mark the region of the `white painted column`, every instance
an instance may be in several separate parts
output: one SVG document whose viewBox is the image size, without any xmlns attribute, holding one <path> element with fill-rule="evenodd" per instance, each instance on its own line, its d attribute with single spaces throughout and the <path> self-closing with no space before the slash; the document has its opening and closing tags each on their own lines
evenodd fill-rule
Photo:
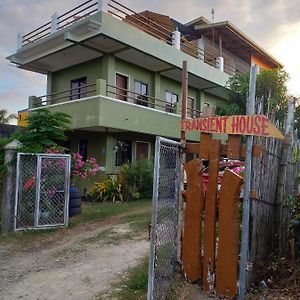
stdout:
<svg viewBox="0 0 300 300">
<path fill-rule="evenodd" d="M 217 66 L 220 71 L 224 72 L 224 58 L 222 57 L 217 57 Z"/>
<path fill-rule="evenodd" d="M 53 33 L 57 31 L 58 29 L 58 14 L 55 12 L 51 17 L 51 33 Z"/>
<path fill-rule="evenodd" d="M 98 11 L 100 11 L 108 13 L 108 8 L 109 0 L 98 0 Z"/>
<path fill-rule="evenodd" d="M 22 48 L 23 42 L 23 38 L 24 34 L 23 32 L 19 32 L 17 36 L 17 50 Z"/>
<path fill-rule="evenodd" d="M 172 45 L 175 46 L 179 51 L 180 49 L 181 37 L 181 33 L 176 29 L 173 33 L 172 38 Z"/>
<path fill-rule="evenodd" d="M 197 41 L 197 47 L 199 48 L 198 51 L 198 59 L 202 60 L 203 62 L 204 60 L 204 41 L 203 37 L 200 37 Z"/>
</svg>

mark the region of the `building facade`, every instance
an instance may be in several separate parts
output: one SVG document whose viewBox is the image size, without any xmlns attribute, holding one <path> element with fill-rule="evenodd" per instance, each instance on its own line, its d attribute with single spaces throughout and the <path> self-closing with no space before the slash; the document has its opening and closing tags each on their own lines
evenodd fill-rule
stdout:
<svg viewBox="0 0 300 300">
<path fill-rule="evenodd" d="M 122 163 L 143 158 L 151 158 L 154 153 L 154 142 L 157 135 L 175 139 L 179 139 L 179 124 L 181 108 L 181 83 L 182 63 L 185 59 L 188 65 L 189 79 L 187 117 L 198 117 L 205 106 L 213 106 L 228 101 L 225 84 L 234 73 L 249 71 L 251 64 L 255 63 L 265 68 L 281 67 L 281 64 L 241 32 L 229 22 L 213 23 L 202 17 L 185 24 L 180 23 L 168 16 L 148 11 L 137 13 L 113 0 L 91 0 L 61 15 L 53 14 L 51 21 L 26 34 L 20 33 L 18 37 L 18 48 L 16 53 L 8 57 L 11 62 L 23 69 L 47 75 L 47 94 L 42 96 L 30 96 L 28 102 L 28 113 L 44 108 L 54 111 L 61 111 L 72 116 L 72 133 L 70 133 L 70 146 L 71 152 L 79 151 L 84 157 L 95 157 L 105 169 L 107 173 L 117 172 Z M 189 132 L 188 139 L 197 141 L 200 135 Z"/>
</svg>

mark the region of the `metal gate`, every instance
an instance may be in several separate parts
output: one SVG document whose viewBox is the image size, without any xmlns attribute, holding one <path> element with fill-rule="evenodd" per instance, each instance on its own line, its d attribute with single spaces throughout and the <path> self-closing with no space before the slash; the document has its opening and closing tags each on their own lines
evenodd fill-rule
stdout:
<svg viewBox="0 0 300 300">
<path fill-rule="evenodd" d="M 70 164 L 71 160 L 70 155 L 64 154 L 42 154 L 18 153 L 17 159 L 16 190 L 14 229 L 17 230 L 32 229 L 61 226 L 67 226 L 68 218 L 69 186 L 70 186 Z"/>
<path fill-rule="evenodd" d="M 177 238 L 179 187 L 180 183 L 179 179 L 180 169 L 180 143 L 159 137 L 156 140 L 153 191 L 152 223 L 151 236 L 151 251 L 149 271 L 148 282 L 148 293 L 147 300 L 158 299 L 165 299 L 169 292 L 174 278 L 177 261 Z"/>
</svg>

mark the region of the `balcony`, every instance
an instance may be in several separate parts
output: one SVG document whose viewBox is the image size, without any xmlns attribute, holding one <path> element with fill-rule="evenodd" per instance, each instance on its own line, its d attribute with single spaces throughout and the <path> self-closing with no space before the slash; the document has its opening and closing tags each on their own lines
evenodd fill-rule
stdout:
<svg viewBox="0 0 300 300">
<path fill-rule="evenodd" d="M 165 44 L 191 57 L 191 72 L 193 72 L 192 64 L 195 64 L 195 59 L 228 75 L 234 75 L 237 71 L 221 57 L 217 57 L 190 41 L 177 30 L 171 31 L 161 24 L 152 20 L 146 16 L 131 9 L 114 0 L 90 0 L 60 15 L 55 13 L 49 22 L 28 33 L 18 35 L 18 52 L 8 58 L 22 68 L 43 73 L 52 72 L 70 66 L 73 62 L 68 63 L 59 60 L 59 53 L 68 48 L 70 55 L 79 62 L 97 57 L 96 53 L 90 53 L 90 51 L 98 51 L 98 53 L 106 53 L 111 50 L 122 58 L 129 59 L 128 57 L 133 55 L 132 51 L 127 48 L 129 46 L 158 59 L 156 63 L 161 65 L 163 70 L 172 67 L 181 67 L 182 60 L 187 59 L 183 54 L 176 59 L 172 57 L 176 52 L 160 45 Z M 151 52 L 143 43 L 140 48 L 133 27 L 143 33 L 149 35 L 146 44 L 152 45 L 150 36 L 155 38 L 159 44 L 153 44 L 153 48 L 159 50 Z M 79 46 L 85 47 L 85 53 L 77 51 Z M 202 72 L 209 77 L 210 69 L 206 69 Z M 224 85 L 229 77 L 224 77 L 220 85 Z M 198 71 L 199 67 L 195 66 L 195 75 L 199 76 Z M 215 72 L 212 77 L 208 78 L 211 83 L 216 76 Z M 104 47 L 110 44 L 110 49 Z M 170 54 L 170 59 L 164 54 Z M 127 31 L 121 35 L 122 30 Z M 55 65 L 59 61 L 61 65 Z M 103 38 L 107 40 L 105 44 Z M 111 38 L 111 42 L 106 39 Z M 114 22 L 112 18 L 118 21 Z M 117 29 L 118 32 L 112 31 Z"/>
<path fill-rule="evenodd" d="M 78 129 L 102 132 L 110 130 L 114 132 L 123 131 L 130 131 L 155 135 L 161 135 L 174 138 L 179 138 L 179 133 L 180 107 L 177 103 L 173 103 L 147 95 L 143 95 L 138 93 L 108 84 L 103 79 L 99 79 L 93 84 L 85 85 L 75 89 L 71 89 L 37 97 L 33 96 L 29 97 L 29 112 L 31 112 L 44 108 L 54 112 L 63 112 L 69 114 L 72 118 L 72 129 Z M 187 117 L 197 117 L 201 116 L 201 112 L 189 104 L 187 108 Z M 192 132 L 188 138 L 197 140 L 198 135 Z M 193 98 L 189 98 L 187 103 L 193 103 Z"/>
</svg>

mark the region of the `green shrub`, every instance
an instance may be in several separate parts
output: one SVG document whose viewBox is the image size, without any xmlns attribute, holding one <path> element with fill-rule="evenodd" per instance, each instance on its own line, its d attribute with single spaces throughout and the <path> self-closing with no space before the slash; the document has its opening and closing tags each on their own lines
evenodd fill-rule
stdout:
<svg viewBox="0 0 300 300">
<path fill-rule="evenodd" d="M 126 200 L 137 200 L 141 198 L 152 198 L 153 172 L 153 164 L 148 160 L 138 160 L 137 162 L 124 164 L 121 168 L 120 175 L 120 180 L 124 187 L 124 194 Z"/>
<path fill-rule="evenodd" d="M 118 180 L 110 178 L 107 179 L 94 185 L 91 192 L 91 197 L 99 201 L 110 201 L 114 202 L 119 200 L 123 202 L 122 187 L 122 186 Z"/>
</svg>

